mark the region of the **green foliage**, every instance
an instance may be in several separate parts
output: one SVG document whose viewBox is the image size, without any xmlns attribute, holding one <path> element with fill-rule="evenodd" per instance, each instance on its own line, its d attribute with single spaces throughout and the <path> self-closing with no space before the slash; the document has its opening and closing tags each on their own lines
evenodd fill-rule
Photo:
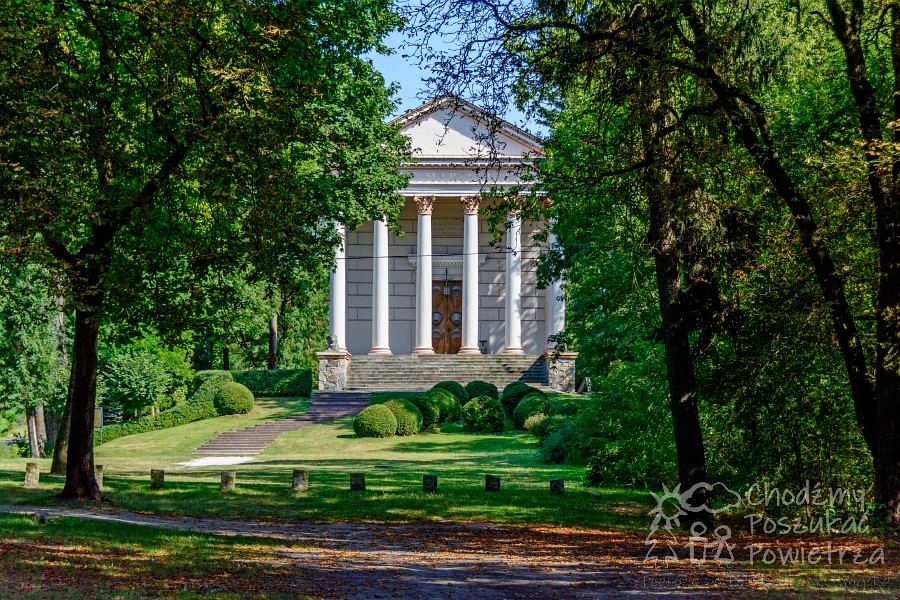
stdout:
<svg viewBox="0 0 900 600">
<path fill-rule="evenodd" d="M 420 432 L 424 424 L 422 414 L 417 407 L 407 400 L 401 398 L 389 400 L 382 405 L 386 407 L 394 414 L 397 422 L 396 434 L 402 436 L 414 435 Z"/>
<path fill-rule="evenodd" d="M 530 394 L 535 393 L 544 393 L 537 389 L 523 382 L 516 381 L 512 383 L 504 388 L 501 398 L 501 401 L 507 414 L 511 415 L 521 399 Z"/>
<path fill-rule="evenodd" d="M 554 404 L 552 407 L 552 411 L 553 415 L 573 416 L 579 413 L 581 407 L 575 402 L 568 401 L 558 404 Z"/>
<path fill-rule="evenodd" d="M 524 423 L 523 428 L 527 432 L 534 434 L 537 428 L 547 417 L 542 413 L 538 413 L 527 418 Z"/>
<path fill-rule="evenodd" d="M 470 399 L 469 395 L 464 386 L 457 382 L 453 381 L 442 381 L 435 385 L 432 389 L 443 389 L 453 394 L 462 406 Z"/>
<path fill-rule="evenodd" d="M 459 421 L 461 414 L 461 407 L 460 403 L 453 394 L 445 389 L 438 388 L 434 388 L 424 394 L 427 403 L 431 403 L 437 407 L 438 415 L 437 423 Z"/>
<path fill-rule="evenodd" d="M 512 418 L 518 428 L 522 429 L 526 420 L 530 417 L 537 414 L 550 414 L 550 405 L 546 398 L 546 395 L 542 393 L 531 393 L 522 398 L 513 411 Z"/>
<path fill-rule="evenodd" d="M 580 459 L 581 453 L 579 435 L 574 424 L 568 421 L 562 423 L 551 433 L 546 437 L 541 445 L 540 453 L 545 462 L 553 464 L 566 463 L 575 463 Z"/>
<path fill-rule="evenodd" d="M 232 372 L 220 370 L 208 370 L 197 372 L 192 379 L 190 388 L 191 390 L 191 394 L 195 394 L 198 390 L 208 382 L 212 380 L 222 382 L 229 382 L 234 381 Z"/>
<path fill-rule="evenodd" d="M 551 415 L 539 421 L 532 432 L 539 440 L 541 444 L 553 433 L 563 425 L 570 422 L 572 420 L 563 415 L 555 414 L 557 415 Z"/>
<path fill-rule="evenodd" d="M 499 433 L 504 431 L 505 417 L 503 407 L 498 399 L 486 395 L 475 397 L 464 406 L 462 412 L 462 417 L 468 429 L 476 432 Z"/>
<path fill-rule="evenodd" d="M 356 416 L 353 426 L 355 434 L 359 437 L 387 437 L 395 435 L 398 428 L 398 421 L 391 409 L 382 404 L 367 406 Z"/>
<path fill-rule="evenodd" d="M 413 396 L 408 400 L 421 412 L 423 419 L 423 428 L 427 428 L 440 421 L 441 414 L 440 405 L 433 397 L 424 393 Z"/>
<path fill-rule="evenodd" d="M 306 369 L 275 370 L 259 369 L 233 373 L 234 380 L 248 387 L 256 397 L 311 397 L 313 381 L 312 369 Z"/>
<path fill-rule="evenodd" d="M 116 408 L 132 415 L 138 415 L 153 406 L 158 406 L 172 385 L 172 379 L 162 363 L 152 354 L 133 348 L 125 348 L 111 356 L 101 373 L 102 380 L 100 384 L 104 391 L 103 406 Z"/>
<path fill-rule="evenodd" d="M 254 401 L 254 394 L 245 386 L 236 382 L 230 382 L 224 384 L 219 388 L 214 401 L 218 414 L 222 415 L 241 414 L 249 412 L 253 409 Z"/>
<path fill-rule="evenodd" d="M 499 392 L 497 386 L 487 382 L 475 380 L 469 383 L 465 386 L 466 391 L 471 399 L 480 396 L 488 396 L 495 399 L 499 399 Z"/>
</svg>

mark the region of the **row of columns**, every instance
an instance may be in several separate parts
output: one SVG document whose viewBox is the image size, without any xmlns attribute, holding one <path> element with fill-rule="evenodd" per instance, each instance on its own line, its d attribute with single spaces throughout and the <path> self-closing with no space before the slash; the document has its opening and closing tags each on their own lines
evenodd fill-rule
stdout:
<svg viewBox="0 0 900 600">
<path fill-rule="evenodd" d="M 459 198 L 464 207 L 462 336 L 460 354 L 481 354 L 478 336 L 479 312 L 479 229 L 478 222 L 479 196 L 472 195 Z M 415 345 L 413 354 L 434 354 L 432 339 L 432 249 L 431 220 L 435 196 L 415 196 L 418 211 Z M 522 302 L 522 278 L 521 217 L 516 213 L 510 213 L 507 224 L 505 339 L 503 354 L 523 354 L 521 334 Z M 388 228 L 384 218 L 374 221 L 373 261 L 372 344 L 369 354 L 391 355 L 389 340 L 389 267 Z M 336 253 L 336 266 L 331 275 L 330 300 L 330 332 L 339 341 L 341 351 L 346 351 L 346 229 L 338 223 L 336 229 L 341 241 Z M 547 289 L 545 320 L 547 338 L 565 328 L 561 281 L 554 281 Z M 550 244 L 555 243 L 555 236 L 551 233 Z"/>
</svg>

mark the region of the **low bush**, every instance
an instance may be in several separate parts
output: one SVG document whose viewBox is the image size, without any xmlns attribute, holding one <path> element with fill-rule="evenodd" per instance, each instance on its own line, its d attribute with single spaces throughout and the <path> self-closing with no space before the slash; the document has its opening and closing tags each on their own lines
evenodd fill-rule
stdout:
<svg viewBox="0 0 900 600">
<path fill-rule="evenodd" d="M 541 454 L 544 461 L 548 463 L 555 464 L 566 462 L 570 463 L 577 462 L 580 457 L 578 434 L 574 425 L 571 421 L 566 421 L 559 426 L 556 430 L 545 439 L 541 447 Z"/>
<path fill-rule="evenodd" d="M 242 414 L 250 412 L 253 408 L 254 402 L 254 394 L 245 386 L 236 382 L 230 382 L 225 384 L 219 389 L 214 401 L 218 415 L 223 415 Z"/>
<path fill-rule="evenodd" d="M 229 382 L 234 380 L 231 372 L 222 370 L 206 370 L 204 371 L 198 371 L 194 376 L 190 383 L 190 394 L 193 395 L 203 384 L 212 379 L 223 379 Z"/>
<path fill-rule="evenodd" d="M 512 383 L 504 388 L 501 398 L 501 401 L 507 413 L 511 415 L 515 408 L 523 397 L 532 393 L 544 393 L 539 390 L 523 382 L 516 381 Z"/>
<path fill-rule="evenodd" d="M 539 413 L 548 414 L 550 411 L 550 407 L 545 395 L 541 393 L 529 394 L 522 398 L 513 411 L 512 418 L 518 428 L 522 429 L 526 420 L 530 417 Z"/>
<path fill-rule="evenodd" d="M 268 370 L 262 369 L 234 372 L 234 380 L 250 389 L 256 397 L 310 397 L 312 392 L 313 376 L 311 368 L 298 369 Z"/>
<path fill-rule="evenodd" d="M 419 409 L 423 419 L 423 428 L 427 428 L 440 421 L 440 407 L 434 398 L 424 393 L 409 398 L 409 402 Z"/>
<path fill-rule="evenodd" d="M 488 396 L 494 399 L 499 399 L 499 392 L 497 386 L 487 382 L 477 380 L 469 383 L 464 387 L 470 398 L 475 398 L 479 396 Z"/>
<path fill-rule="evenodd" d="M 453 394 L 444 389 L 434 388 L 425 393 L 426 400 L 433 403 L 438 408 L 438 417 L 436 421 L 441 423 L 458 421 L 461 415 L 461 406 L 459 402 Z"/>
<path fill-rule="evenodd" d="M 387 407 L 394 415 L 397 421 L 397 427 L 395 433 L 400 436 L 415 435 L 423 428 L 423 417 L 421 411 L 414 405 L 410 402 L 404 399 L 392 399 L 382 404 Z"/>
<path fill-rule="evenodd" d="M 398 422 L 393 412 L 387 407 L 382 404 L 365 407 L 356 417 L 354 421 L 354 431 L 358 437 L 386 437 L 393 436 L 397 430 Z"/>
<path fill-rule="evenodd" d="M 461 405 L 464 405 L 470 398 L 468 393 L 463 385 L 455 381 L 442 381 L 434 386 L 432 389 L 444 389 L 454 395 Z"/>
<path fill-rule="evenodd" d="M 578 404 L 574 402 L 570 401 L 566 401 L 553 407 L 553 415 L 573 416 L 579 413 L 580 408 Z"/>
<path fill-rule="evenodd" d="M 542 421 L 546 419 L 546 415 L 542 413 L 538 413 L 529 417 L 525 420 L 524 427 L 525 431 L 533 434 Z"/>
<path fill-rule="evenodd" d="M 467 428 L 473 431 L 478 432 L 499 433 L 504 430 L 504 422 L 505 416 L 503 407 L 499 400 L 488 396 L 478 396 L 468 402 L 462 409 L 462 416 Z"/>
<path fill-rule="evenodd" d="M 563 415 L 551 415 L 541 420 L 536 426 L 532 432 L 539 440 L 541 444 L 553 433 L 564 424 L 570 421 L 570 419 Z"/>
</svg>

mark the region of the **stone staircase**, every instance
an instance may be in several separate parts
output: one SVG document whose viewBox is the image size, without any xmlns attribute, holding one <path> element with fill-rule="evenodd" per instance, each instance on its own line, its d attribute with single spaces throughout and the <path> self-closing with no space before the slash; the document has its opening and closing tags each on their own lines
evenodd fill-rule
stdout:
<svg viewBox="0 0 900 600">
<path fill-rule="evenodd" d="M 483 380 L 494 384 L 501 388 L 515 381 L 544 385 L 549 382 L 545 361 L 540 355 L 402 355 L 390 356 L 364 355 L 352 357 L 349 363 L 347 382 L 347 390 L 411 390 L 428 389 L 440 381 L 451 380 L 465 384 L 474 380 Z"/>
<path fill-rule="evenodd" d="M 276 439 L 279 434 L 326 422 L 357 413 L 369 404 L 370 394 L 366 392 L 341 392 L 317 391 L 313 394 L 308 412 L 238 430 L 219 433 L 211 440 L 196 450 L 193 454 L 220 456 L 249 456 L 263 451 Z"/>
</svg>

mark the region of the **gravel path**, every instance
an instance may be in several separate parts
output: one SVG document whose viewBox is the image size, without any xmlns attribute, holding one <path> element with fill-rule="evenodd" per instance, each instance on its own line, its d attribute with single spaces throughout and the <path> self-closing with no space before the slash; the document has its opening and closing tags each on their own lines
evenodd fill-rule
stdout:
<svg viewBox="0 0 900 600">
<path fill-rule="evenodd" d="M 0 512 L 32 514 L 41 513 L 48 518 L 69 517 L 230 536 L 258 536 L 285 540 L 282 564 L 299 567 L 304 575 L 296 591 L 326 598 L 432 598 L 497 600 L 511 598 L 598 598 L 643 597 L 689 598 L 732 597 L 748 587 L 759 587 L 755 576 L 738 569 L 727 571 L 715 565 L 696 566 L 683 561 L 669 566 L 642 561 L 646 549 L 640 534 L 624 535 L 618 532 L 554 527 L 512 527 L 477 524 L 394 525 L 361 523 L 321 523 L 275 524 L 208 518 L 166 517 L 103 509 L 11 506 L 0 506 Z"/>
</svg>

